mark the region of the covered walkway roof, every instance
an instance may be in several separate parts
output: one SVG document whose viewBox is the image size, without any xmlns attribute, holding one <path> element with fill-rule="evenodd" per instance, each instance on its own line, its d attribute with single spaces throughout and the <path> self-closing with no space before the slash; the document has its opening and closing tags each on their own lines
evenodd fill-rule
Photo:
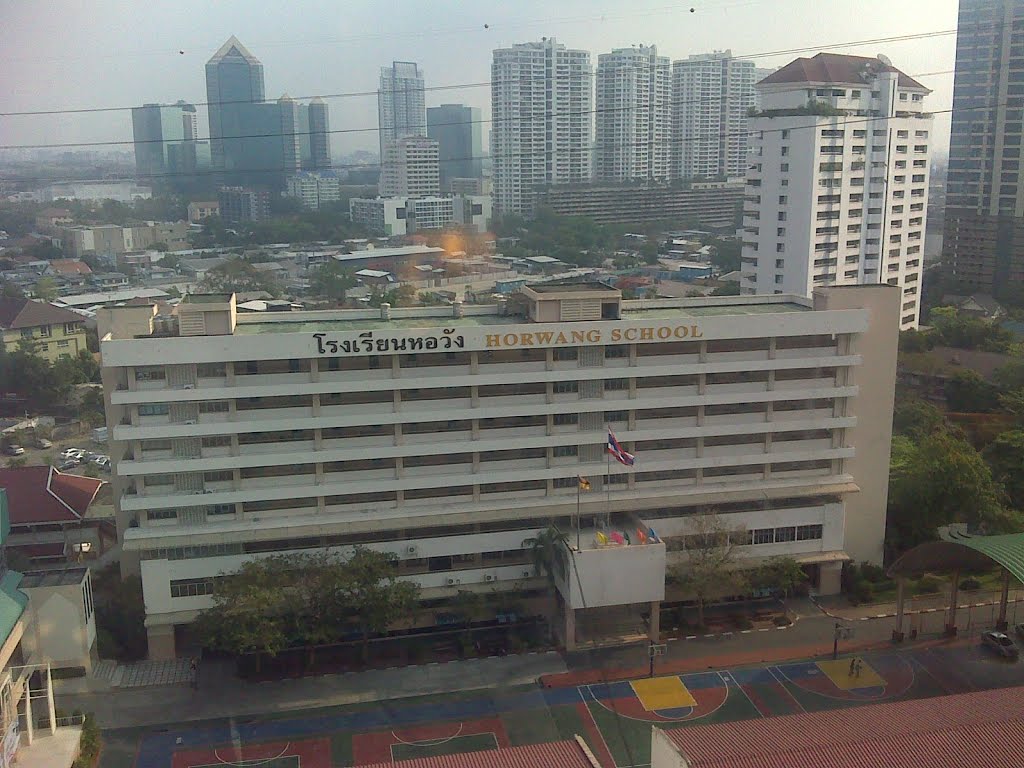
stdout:
<svg viewBox="0 0 1024 768">
<path fill-rule="evenodd" d="M 932 570 L 962 570 L 987 568 L 994 562 L 1006 569 L 1019 582 L 1024 583 L 1024 533 L 992 535 L 980 535 L 968 533 L 966 526 L 956 525 L 939 529 L 940 540 L 922 544 L 901 555 L 888 569 L 888 576 L 905 576 Z"/>
</svg>

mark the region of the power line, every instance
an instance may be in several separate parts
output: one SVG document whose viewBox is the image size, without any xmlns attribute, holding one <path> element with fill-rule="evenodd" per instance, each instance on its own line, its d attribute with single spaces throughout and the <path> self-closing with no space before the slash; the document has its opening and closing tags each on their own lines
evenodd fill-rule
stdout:
<svg viewBox="0 0 1024 768">
<path fill-rule="evenodd" d="M 226 141 L 246 139 L 288 137 L 379 132 L 379 127 L 329 129 L 325 131 L 308 131 L 289 133 L 263 133 L 175 140 L 154 139 L 81 142 L 70 142 L 18 145 L 0 145 L 0 150 L 49 149 L 60 148 L 140 145 L 155 144 L 182 145 L 189 142 Z M 543 119 L 608 114 L 633 111 L 637 108 L 633 105 L 620 107 L 572 111 L 555 111 L 544 113 Z M 541 117 L 531 116 L 524 118 L 517 116 L 503 120 L 493 118 L 443 123 L 437 123 L 432 127 L 447 127 L 480 124 L 500 124 L 504 122 L 530 122 Z M 680 101 L 672 100 L 665 107 L 672 108 L 689 105 L 720 102 L 721 96 L 708 96 Z M 952 73 L 956 70 L 941 70 L 910 76 L 923 77 Z"/>
<path fill-rule="evenodd" d="M 259 169 L 239 170 L 211 169 L 200 171 L 167 173 L 141 176 L 136 175 L 89 180 L 85 179 L 59 179 L 43 177 L 9 177 L 10 182 L 83 183 L 89 181 L 101 182 L 144 181 L 159 182 L 170 178 L 212 176 L 234 173 L 240 175 L 253 176 L 263 174 L 282 174 L 302 171 L 294 168 L 277 167 Z M 484 156 L 478 155 L 447 159 L 441 162 L 450 163 L 478 160 L 512 160 L 548 155 L 549 150 L 541 150 Z M 884 115 L 854 116 L 839 120 L 832 125 L 839 127 L 894 119 L 894 116 Z M 333 165 L 330 170 L 364 170 L 370 168 L 398 167 L 404 164 L 400 162 L 388 163 L 382 162 L 375 164 L 364 164 L 354 163 Z M 804 125 L 765 129 L 760 133 L 767 134 L 818 128 L 817 122 Z M 994 102 L 970 107 L 957 107 L 958 111 L 974 111 L 1006 106 L 1006 102 Z M 750 136 L 750 128 L 736 131 L 713 134 L 721 138 Z M 649 139 L 620 145 L 624 147 L 642 147 L 651 145 Z M 704 136 L 682 138 L 678 143 L 686 144 L 706 140 Z M 923 115 L 949 114 L 954 111 L 950 109 L 922 112 Z M 586 155 L 592 151 L 589 146 L 579 151 L 566 154 Z M 827 115 L 806 115 L 806 117 L 831 117 Z"/>
<path fill-rule="evenodd" d="M 865 39 L 829 44 L 734 55 L 728 58 L 749 60 L 804 52 L 825 50 L 837 48 L 925 39 L 956 34 L 957 29 L 951 29 L 878 38 Z M 129 106 L 62 109 L 53 109 L 29 111 L 0 112 L 0 117 L 13 117 L 129 111 L 142 105 Z M 426 92 L 467 89 L 471 88 L 500 86 L 503 81 L 484 81 L 450 84 L 438 86 L 426 86 L 422 90 Z M 329 94 L 318 94 L 296 97 L 296 101 L 315 98 L 334 99 L 377 96 L 378 90 L 344 92 Z M 221 106 L 233 104 L 246 104 L 259 103 L 248 100 L 207 102 L 186 102 L 192 106 Z M 642 65 L 654 68 L 671 68 L 673 62 L 666 64 Z M 991 26 L 1001 26 L 1001 22 Z M 685 59 L 677 61 L 689 61 Z"/>
</svg>

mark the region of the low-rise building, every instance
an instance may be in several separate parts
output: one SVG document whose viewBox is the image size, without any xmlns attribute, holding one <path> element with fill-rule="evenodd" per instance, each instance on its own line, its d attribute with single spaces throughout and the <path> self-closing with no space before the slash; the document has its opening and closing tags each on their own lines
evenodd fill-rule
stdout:
<svg viewBox="0 0 1024 768">
<path fill-rule="evenodd" d="M 60 208 L 47 208 L 37 213 L 35 220 L 36 228 L 43 232 L 50 232 L 64 226 L 68 226 L 72 224 L 74 220 L 69 210 Z"/>
<path fill-rule="evenodd" d="M 219 201 L 193 201 L 188 204 L 187 209 L 188 220 L 192 223 L 199 223 L 208 218 L 220 215 L 219 206 Z"/>
<path fill-rule="evenodd" d="M 785 554 L 803 563 L 815 592 L 836 593 L 844 560 L 882 562 L 900 296 L 891 286 L 821 289 L 810 299 L 788 296 L 724 297 L 629 302 L 606 284 L 550 282 L 526 286 L 502 304 L 238 314 L 231 295 L 189 296 L 178 306 L 177 331 L 155 324 L 153 307 L 115 307 L 98 319 L 122 570 L 142 577 L 152 658 L 175 655 L 175 631 L 210 606 L 214 580 L 253 558 L 300 551 L 349 553 L 356 544 L 397 555 L 400 578 L 415 582 L 432 607 L 416 619 L 428 632 L 460 590 L 503 591 L 529 601 L 547 589 L 531 555 L 531 541 L 552 522 L 568 535 L 566 574 L 558 578 L 558 633 L 568 648 L 578 641 L 577 626 L 600 627 L 604 616 L 650 614 L 654 639 L 663 600 L 674 605 L 690 596 L 665 583 L 666 567 L 685 559 L 688 543 L 704 520 L 717 520 L 737 535 L 736 555 L 742 563 Z M 611 432 L 621 462 L 608 459 Z M 581 476 L 595 492 L 579 494 Z"/>
<path fill-rule="evenodd" d="M 474 196 L 459 195 L 446 197 L 430 196 L 423 197 L 355 198 L 349 200 L 351 221 L 364 226 L 373 233 L 388 236 L 403 236 L 420 231 L 441 229 L 454 224 L 471 228 L 478 232 L 486 232 L 491 220 L 491 199 L 487 196 Z"/>
<path fill-rule="evenodd" d="M 131 203 L 140 199 L 151 199 L 153 188 L 130 181 L 75 181 L 50 184 L 42 188 L 37 195 L 42 202 L 50 202 L 58 200 L 75 200 L 93 202 L 108 200 L 126 203 Z"/>
<path fill-rule="evenodd" d="M 19 298 L 0 296 L 0 334 L 3 349 L 8 352 L 16 351 L 21 341 L 33 342 L 37 354 L 52 362 L 63 356 L 75 357 L 82 351 L 87 351 L 85 318 L 75 313 L 48 303 Z"/>
</svg>

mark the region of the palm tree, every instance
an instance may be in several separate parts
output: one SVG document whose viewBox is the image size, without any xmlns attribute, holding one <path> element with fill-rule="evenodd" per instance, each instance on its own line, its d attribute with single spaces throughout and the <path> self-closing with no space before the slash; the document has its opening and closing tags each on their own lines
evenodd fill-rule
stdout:
<svg viewBox="0 0 1024 768">
<path fill-rule="evenodd" d="M 550 587 L 554 590 L 557 580 L 565 581 L 567 569 L 567 557 L 568 535 L 561 531 L 556 524 L 552 523 L 547 528 L 540 532 L 531 542 L 531 553 L 534 564 L 538 572 L 543 572 L 546 576 Z"/>
</svg>

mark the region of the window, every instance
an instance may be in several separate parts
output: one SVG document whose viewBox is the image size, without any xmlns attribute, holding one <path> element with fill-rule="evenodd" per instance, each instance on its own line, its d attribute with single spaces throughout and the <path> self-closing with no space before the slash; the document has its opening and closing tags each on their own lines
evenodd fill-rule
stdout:
<svg viewBox="0 0 1024 768">
<path fill-rule="evenodd" d="M 553 457 L 569 457 L 578 455 L 578 446 L 573 445 L 569 446 L 555 446 L 553 449 Z"/>
<path fill-rule="evenodd" d="M 50 338 L 52 335 L 52 329 L 50 325 L 43 325 L 39 327 L 39 334 L 41 338 Z"/>
<path fill-rule="evenodd" d="M 139 416 L 154 416 L 169 415 L 169 406 L 166 404 L 140 404 L 138 407 L 138 412 Z"/>
<path fill-rule="evenodd" d="M 786 527 L 780 527 L 775 529 L 775 542 L 780 543 L 784 542 L 795 541 L 796 534 L 796 530 L 795 526 L 790 526 Z"/>
<path fill-rule="evenodd" d="M 823 526 L 820 524 L 811 524 L 809 525 L 796 526 L 796 538 L 798 541 L 809 540 L 818 540 L 823 538 Z"/>
<path fill-rule="evenodd" d="M 789 164 L 787 163 L 781 163 L 780 166 L 780 172 L 788 172 L 789 170 Z"/>
<path fill-rule="evenodd" d="M 170 580 L 170 593 L 172 598 L 191 597 L 209 595 L 213 593 L 214 589 L 214 577 L 207 577 L 205 578 L 198 578 L 174 580 Z"/>
<path fill-rule="evenodd" d="M 153 381 L 165 379 L 165 369 L 161 366 L 147 366 L 145 367 L 139 367 L 135 369 L 135 381 Z"/>
<path fill-rule="evenodd" d="M 576 393 L 579 389 L 579 383 L 575 381 L 565 381 L 563 382 L 555 382 L 553 386 L 553 391 L 557 394 Z"/>
<path fill-rule="evenodd" d="M 57 343 L 57 347 L 60 348 L 66 348 L 70 346 L 70 342 L 67 340 L 58 340 Z"/>
<path fill-rule="evenodd" d="M 152 509 L 147 511 L 146 514 L 148 520 L 177 520 L 177 510 L 172 508 L 173 509 Z M 148 481 L 147 485 L 153 485 L 154 483 Z"/>
<path fill-rule="evenodd" d="M 751 544 L 767 544 L 774 543 L 775 539 L 775 528 L 765 528 L 751 530 L 749 539 Z"/>
<path fill-rule="evenodd" d="M 72 335 L 79 332 L 83 328 L 82 323 L 72 322 L 64 324 L 64 333 L 67 335 Z"/>
</svg>

